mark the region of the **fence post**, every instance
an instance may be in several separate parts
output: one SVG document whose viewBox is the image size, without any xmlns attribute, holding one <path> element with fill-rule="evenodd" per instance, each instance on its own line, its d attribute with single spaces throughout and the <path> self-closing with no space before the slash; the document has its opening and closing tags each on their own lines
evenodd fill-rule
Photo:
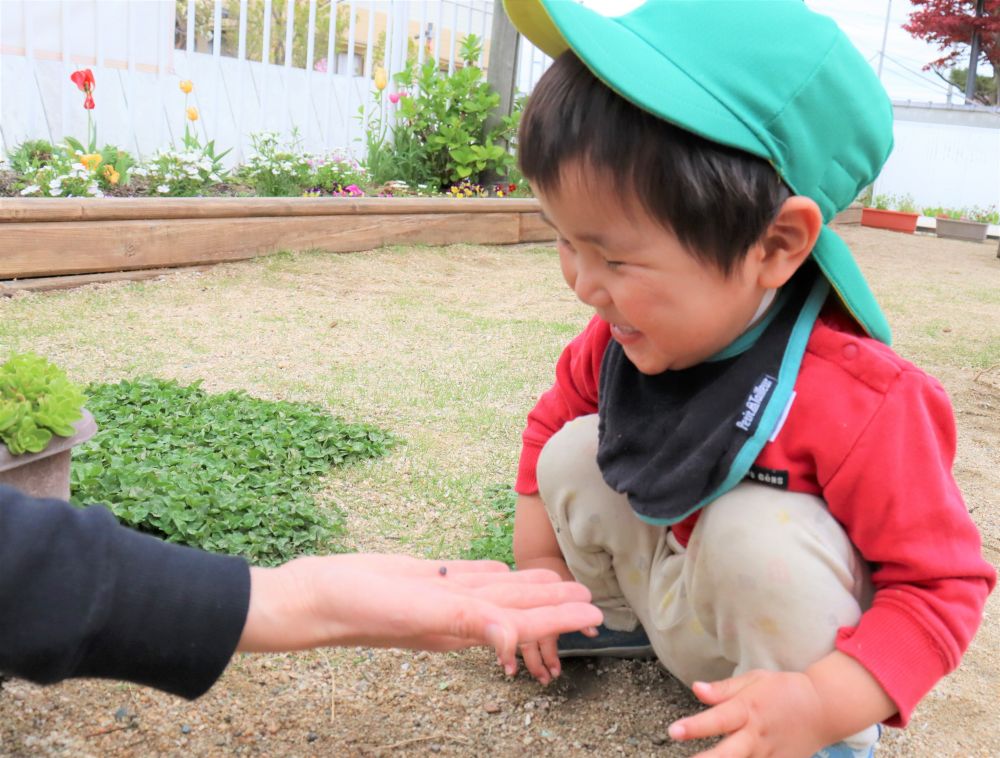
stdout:
<svg viewBox="0 0 1000 758">
<path fill-rule="evenodd" d="M 499 106 L 487 117 L 485 128 L 487 133 L 499 126 L 503 117 L 508 116 L 512 113 L 516 94 L 517 64 L 520 35 L 505 13 L 502 0 L 494 0 L 494 4 L 487 74 L 487 81 L 491 88 L 500 94 Z M 492 171 L 482 177 L 485 184 L 492 183 L 500 178 Z"/>
</svg>

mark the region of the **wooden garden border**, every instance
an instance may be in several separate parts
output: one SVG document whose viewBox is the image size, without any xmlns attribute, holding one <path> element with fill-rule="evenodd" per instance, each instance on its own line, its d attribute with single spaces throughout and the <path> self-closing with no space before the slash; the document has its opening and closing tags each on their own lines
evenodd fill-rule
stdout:
<svg viewBox="0 0 1000 758">
<path fill-rule="evenodd" d="M 113 198 L 37 199 L 0 199 L 0 281 L 0 290 L 47 289 L 115 278 L 138 278 L 162 273 L 160 269 L 235 261 L 286 250 L 360 251 L 393 244 L 505 244 L 552 241 L 556 235 L 542 219 L 537 199 L 475 198 Z M 137 272 L 120 277 L 103 272 Z"/>
</svg>

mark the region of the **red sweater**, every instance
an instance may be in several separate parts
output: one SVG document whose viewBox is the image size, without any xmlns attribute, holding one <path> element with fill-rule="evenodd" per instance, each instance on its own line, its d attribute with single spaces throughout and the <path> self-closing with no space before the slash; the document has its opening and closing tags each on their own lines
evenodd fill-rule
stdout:
<svg viewBox="0 0 1000 758">
<path fill-rule="evenodd" d="M 759 466 L 788 472 L 789 490 L 820 495 L 865 559 L 871 563 L 876 598 L 857 626 L 840 628 L 835 647 L 856 659 L 872 674 L 897 705 L 900 713 L 887 723 L 904 726 L 916 704 L 940 678 L 955 669 L 980 623 L 984 603 L 996 580 L 996 571 L 982 558 L 980 537 L 951 473 L 956 443 L 952 409 L 942 385 L 880 343 L 863 335 L 848 317 L 829 304 L 817 321 L 804 355 L 789 413 L 773 442 L 766 444 L 755 463 Z M 607 323 L 597 317 L 566 347 L 556 366 L 556 384 L 542 396 L 528 417 L 515 490 L 525 495 L 538 492 L 535 471 L 539 453 L 548 439 L 572 418 L 597 412 L 600 365 L 611 334 Z M 672 527 L 679 541 L 686 545 L 698 517 L 698 512 Z"/>
</svg>

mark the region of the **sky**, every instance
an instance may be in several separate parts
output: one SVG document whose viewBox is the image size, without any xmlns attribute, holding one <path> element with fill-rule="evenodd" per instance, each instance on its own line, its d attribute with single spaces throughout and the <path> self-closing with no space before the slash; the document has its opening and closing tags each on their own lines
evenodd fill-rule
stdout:
<svg viewBox="0 0 1000 758">
<path fill-rule="evenodd" d="M 882 64 L 882 82 L 893 100 L 947 102 L 947 86 L 932 72 L 920 70 L 925 64 L 942 56 L 937 47 L 914 38 L 902 28 L 913 8 L 909 0 L 820 0 L 805 0 L 809 7 L 834 19 L 855 45 L 877 70 L 885 25 L 887 9 L 890 13 L 885 55 Z M 962 93 L 953 90 L 954 102 L 962 102 Z M 987 69 L 980 68 L 980 73 L 986 73 Z"/>
<path fill-rule="evenodd" d="M 902 28 L 913 7 L 908 0 L 805 0 L 806 4 L 815 11 L 832 17 L 877 71 L 886 26 L 886 15 L 889 10 L 889 23 L 881 75 L 882 82 L 893 101 L 948 102 L 948 87 L 934 73 L 921 70 L 924 65 L 942 56 L 936 47 L 914 38 Z M 642 4 L 643 0 L 578 0 L 605 13 L 622 13 L 633 7 Z M 955 102 L 962 102 L 962 93 L 952 88 Z M 987 73 L 988 69 L 980 68 L 980 73 Z"/>
</svg>

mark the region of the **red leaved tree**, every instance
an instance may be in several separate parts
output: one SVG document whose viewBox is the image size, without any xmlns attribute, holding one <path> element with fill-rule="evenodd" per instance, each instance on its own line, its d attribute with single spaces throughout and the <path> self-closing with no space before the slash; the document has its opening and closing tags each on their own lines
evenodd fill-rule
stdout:
<svg viewBox="0 0 1000 758">
<path fill-rule="evenodd" d="M 982 0 L 982 15 L 977 16 L 977 0 L 910 0 L 916 8 L 910 15 L 910 22 L 902 27 L 916 37 L 937 45 L 942 52 L 948 51 L 946 55 L 927 64 L 926 68 L 946 68 L 954 65 L 957 60 L 971 46 L 974 30 L 979 32 L 979 51 L 978 60 L 972 62 L 972 69 L 980 60 L 986 60 L 992 65 L 995 79 L 1000 78 L 1000 0 Z"/>
</svg>

